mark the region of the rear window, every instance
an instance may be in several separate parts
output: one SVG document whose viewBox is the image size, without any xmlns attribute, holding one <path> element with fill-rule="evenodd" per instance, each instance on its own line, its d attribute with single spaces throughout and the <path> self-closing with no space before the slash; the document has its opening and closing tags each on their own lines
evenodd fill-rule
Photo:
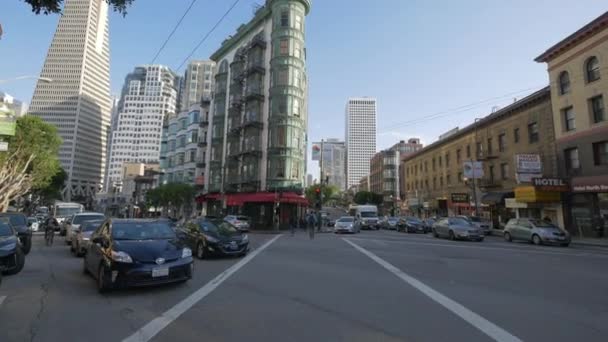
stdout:
<svg viewBox="0 0 608 342">
<path fill-rule="evenodd" d="M 4 217 L 8 217 L 8 218 L 10 222 L 13 226 L 23 226 L 27 225 L 27 221 L 25 216 L 20 214 L 5 214 Z"/>
<path fill-rule="evenodd" d="M 239 216 L 236 218 L 240 221 L 248 221 L 248 217 L 244 216 Z"/>
<path fill-rule="evenodd" d="M 9 225 L 7 223 L 0 221 L 0 236 L 9 236 L 13 235 L 13 232 Z"/>
<path fill-rule="evenodd" d="M 101 224 L 104 221 L 86 221 L 88 222 L 83 222 L 83 224 L 81 226 L 81 230 L 84 232 L 89 231 L 93 231 L 97 229 Z"/>
<path fill-rule="evenodd" d="M 86 221 L 97 220 L 104 218 L 104 215 L 100 214 L 92 214 L 90 215 L 76 215 L 74 218 L 72 223 L 75 224 L 80 224 Z"/>
<path fill-rule="evenodd" d="M 340 222 L 354 222 L 354 218 L 350 217 L 346 218 L 341 218 L 337 221 Z"/>
<path fill-rule="evenodd" d="M 176 236 L 174 231 L 167 223 L 161 222 L 117 222 L 112 225 L 112 237 L 116 240 L 139 240 L 174 239 Z"/>
</svg>

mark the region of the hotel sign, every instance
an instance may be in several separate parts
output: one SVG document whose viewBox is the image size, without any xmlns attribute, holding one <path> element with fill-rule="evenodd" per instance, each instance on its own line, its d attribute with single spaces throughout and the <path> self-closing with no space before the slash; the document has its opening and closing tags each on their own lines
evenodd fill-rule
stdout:
<svg viewBox="0 0 608 342">
<path fill-rule="evenodd" d="M 570 186 L 566 180 L 559 178 L 532 178 L 532 183 L 534 187 L 538 190 L 545 191 L 563 192 L 567 192 L 570 190 Z"/>
</svg>

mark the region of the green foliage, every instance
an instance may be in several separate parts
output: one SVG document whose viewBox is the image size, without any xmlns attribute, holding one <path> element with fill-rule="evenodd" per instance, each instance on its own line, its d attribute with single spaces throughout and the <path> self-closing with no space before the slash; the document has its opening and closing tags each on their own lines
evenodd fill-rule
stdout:
<svg viewBox="0 0 608 342">
<path fill-rule="evenodd" d="M 34 13 L 38 15 L 38 14 L 42 13 L 46 15 L 51 14 L 61 13 L 61 11 L 64 0 L 22 0 L 31 6 Z M 126 10 L 133 2 L 135 0 L 104 0 L 116 11 L 124 15 L 127 13 Z"/>
<path fill-rule="evenodd" d="M 146 205 L 156 207 L 171 207 L 177 210 L 183 206 L 193 201 L 196 191 L 192 185 L 180 183 L 169 183 L 150 190 L 146 194 Z"/>
<path fill-rule="evenodd" d="M 354 202 L 359 205 L 368 204 L 380 205 L 383 201 L 383 196 L 379 194 L 376 194 L 372 192 L 364 191 L 360 191 L 355 194 L 354 198 Z"/>
<path fill-rule="evenodd" d="M 328 201 L 338 199 L 340 193 L 339 189 L 335 186 L 331 185 L 324 185 L 323 188 L 323 203 L 327 203 Z M 313 185 L 305 189 L 305 196 L 311 205 L 316 203 L 317 199 L 316 190 L 321 185 Z"/>
<path fill-rule="evenodd" d="M 64 186 L 66 180 L 68 176 L 66 172 L 60 167 L 58 172 L 52 177 L 50 182 L 47 186 L 37 189 L 35 189 L 34 194 L 40 196 L 43 203 L 49 204 L 55 200 L 61 199 L 61 191 Z"/>
</svg>

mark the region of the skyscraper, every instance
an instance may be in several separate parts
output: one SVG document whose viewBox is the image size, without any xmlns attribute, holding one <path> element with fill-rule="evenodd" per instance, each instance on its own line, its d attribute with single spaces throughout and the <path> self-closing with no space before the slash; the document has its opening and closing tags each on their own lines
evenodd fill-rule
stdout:
<svg viewBox="0 0 608 342">
<path fill-rule="evenodd" d="M 322 179 L 327 178 L 329 185 L 335 186 L 342 191 L 346 190 L 346 179 L 345 175 L 346 169 L 346 149 L 345 142 L 337 139 L 327 139 L 322 143 L 315 143 L 318 145 L 322 145 L 323 170 L 321 170 L 323 173 Z"/>
<path fill-rule="evenodd" d="M 77 197 L 91 200 L 100 189 L 103 181 L 105 167 L 107 130 L 110 124 L 111 104 L 109 86 L 109 45 L 108 6 L 105 0 L 66 0 L 65 5 L 40 75 L 45 80 L 38 80 L 30 107 L 30 113 L 57 127 L 63 142 L 59 152 L 59 159 L 68 176 L 63 194 L 64 198 L 68 200 Z"/>
<path fill-rule="evenodd" d="M 109 183 L 119 185 L 122 179 L 123 163 L 141 163 L 148 164 L 159 163 L 161 142 L 161 136 L 164 119 L 166 115 L 175 115 L 177 96 L 176 74 L 167 67 L 160 65 L 137 66 L 134 71 L 126 76 L 118 106 L 118 116 L 115 127 L 112 132 L 111 150 L 109 158 Z"/>
<path fill-rule="evenodd" d="M 347 101 L 345 118 L 347 157 L 347 165 L 346 169 L 347 179 L 347 189 L 352 186 L 358 184 L 362 177 L 369 175 L 370 171 L 370 160 L 376 152 L 376 126 L 377 104 L 375 98 L 365 97 L 359 98 L 351 98 Z"/>
<path fill-rule="evenodd" d="M 190 106 L 200 104 L 202 99 L 206 100 L 210 100 L 213 86 L 213 69 L 215 66 L 215 62 L 211 61 L 196 60 L 189 63 L 182 81 L 181 85 L 179 101 L 179 106 L 180 111 L 188 110 Z"/>
</svg>

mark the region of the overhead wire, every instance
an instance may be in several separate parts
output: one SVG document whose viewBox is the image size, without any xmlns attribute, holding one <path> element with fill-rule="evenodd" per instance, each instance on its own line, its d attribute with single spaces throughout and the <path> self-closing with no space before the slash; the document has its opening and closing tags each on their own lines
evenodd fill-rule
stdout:
<svg viewBox="0 0 608 342">
<path fill-rule="evenodd" d="M 150 64 L 154 64 L 154 63 L 160 54 L 164 49 L 175 33 L 183 21 L 194 5 L 198 0 L 192 0 L 187 8 L 181 17 L 178 21 L 174 26 L 172 30 L 163 43 L 155 55 Z"/>
</svg>

